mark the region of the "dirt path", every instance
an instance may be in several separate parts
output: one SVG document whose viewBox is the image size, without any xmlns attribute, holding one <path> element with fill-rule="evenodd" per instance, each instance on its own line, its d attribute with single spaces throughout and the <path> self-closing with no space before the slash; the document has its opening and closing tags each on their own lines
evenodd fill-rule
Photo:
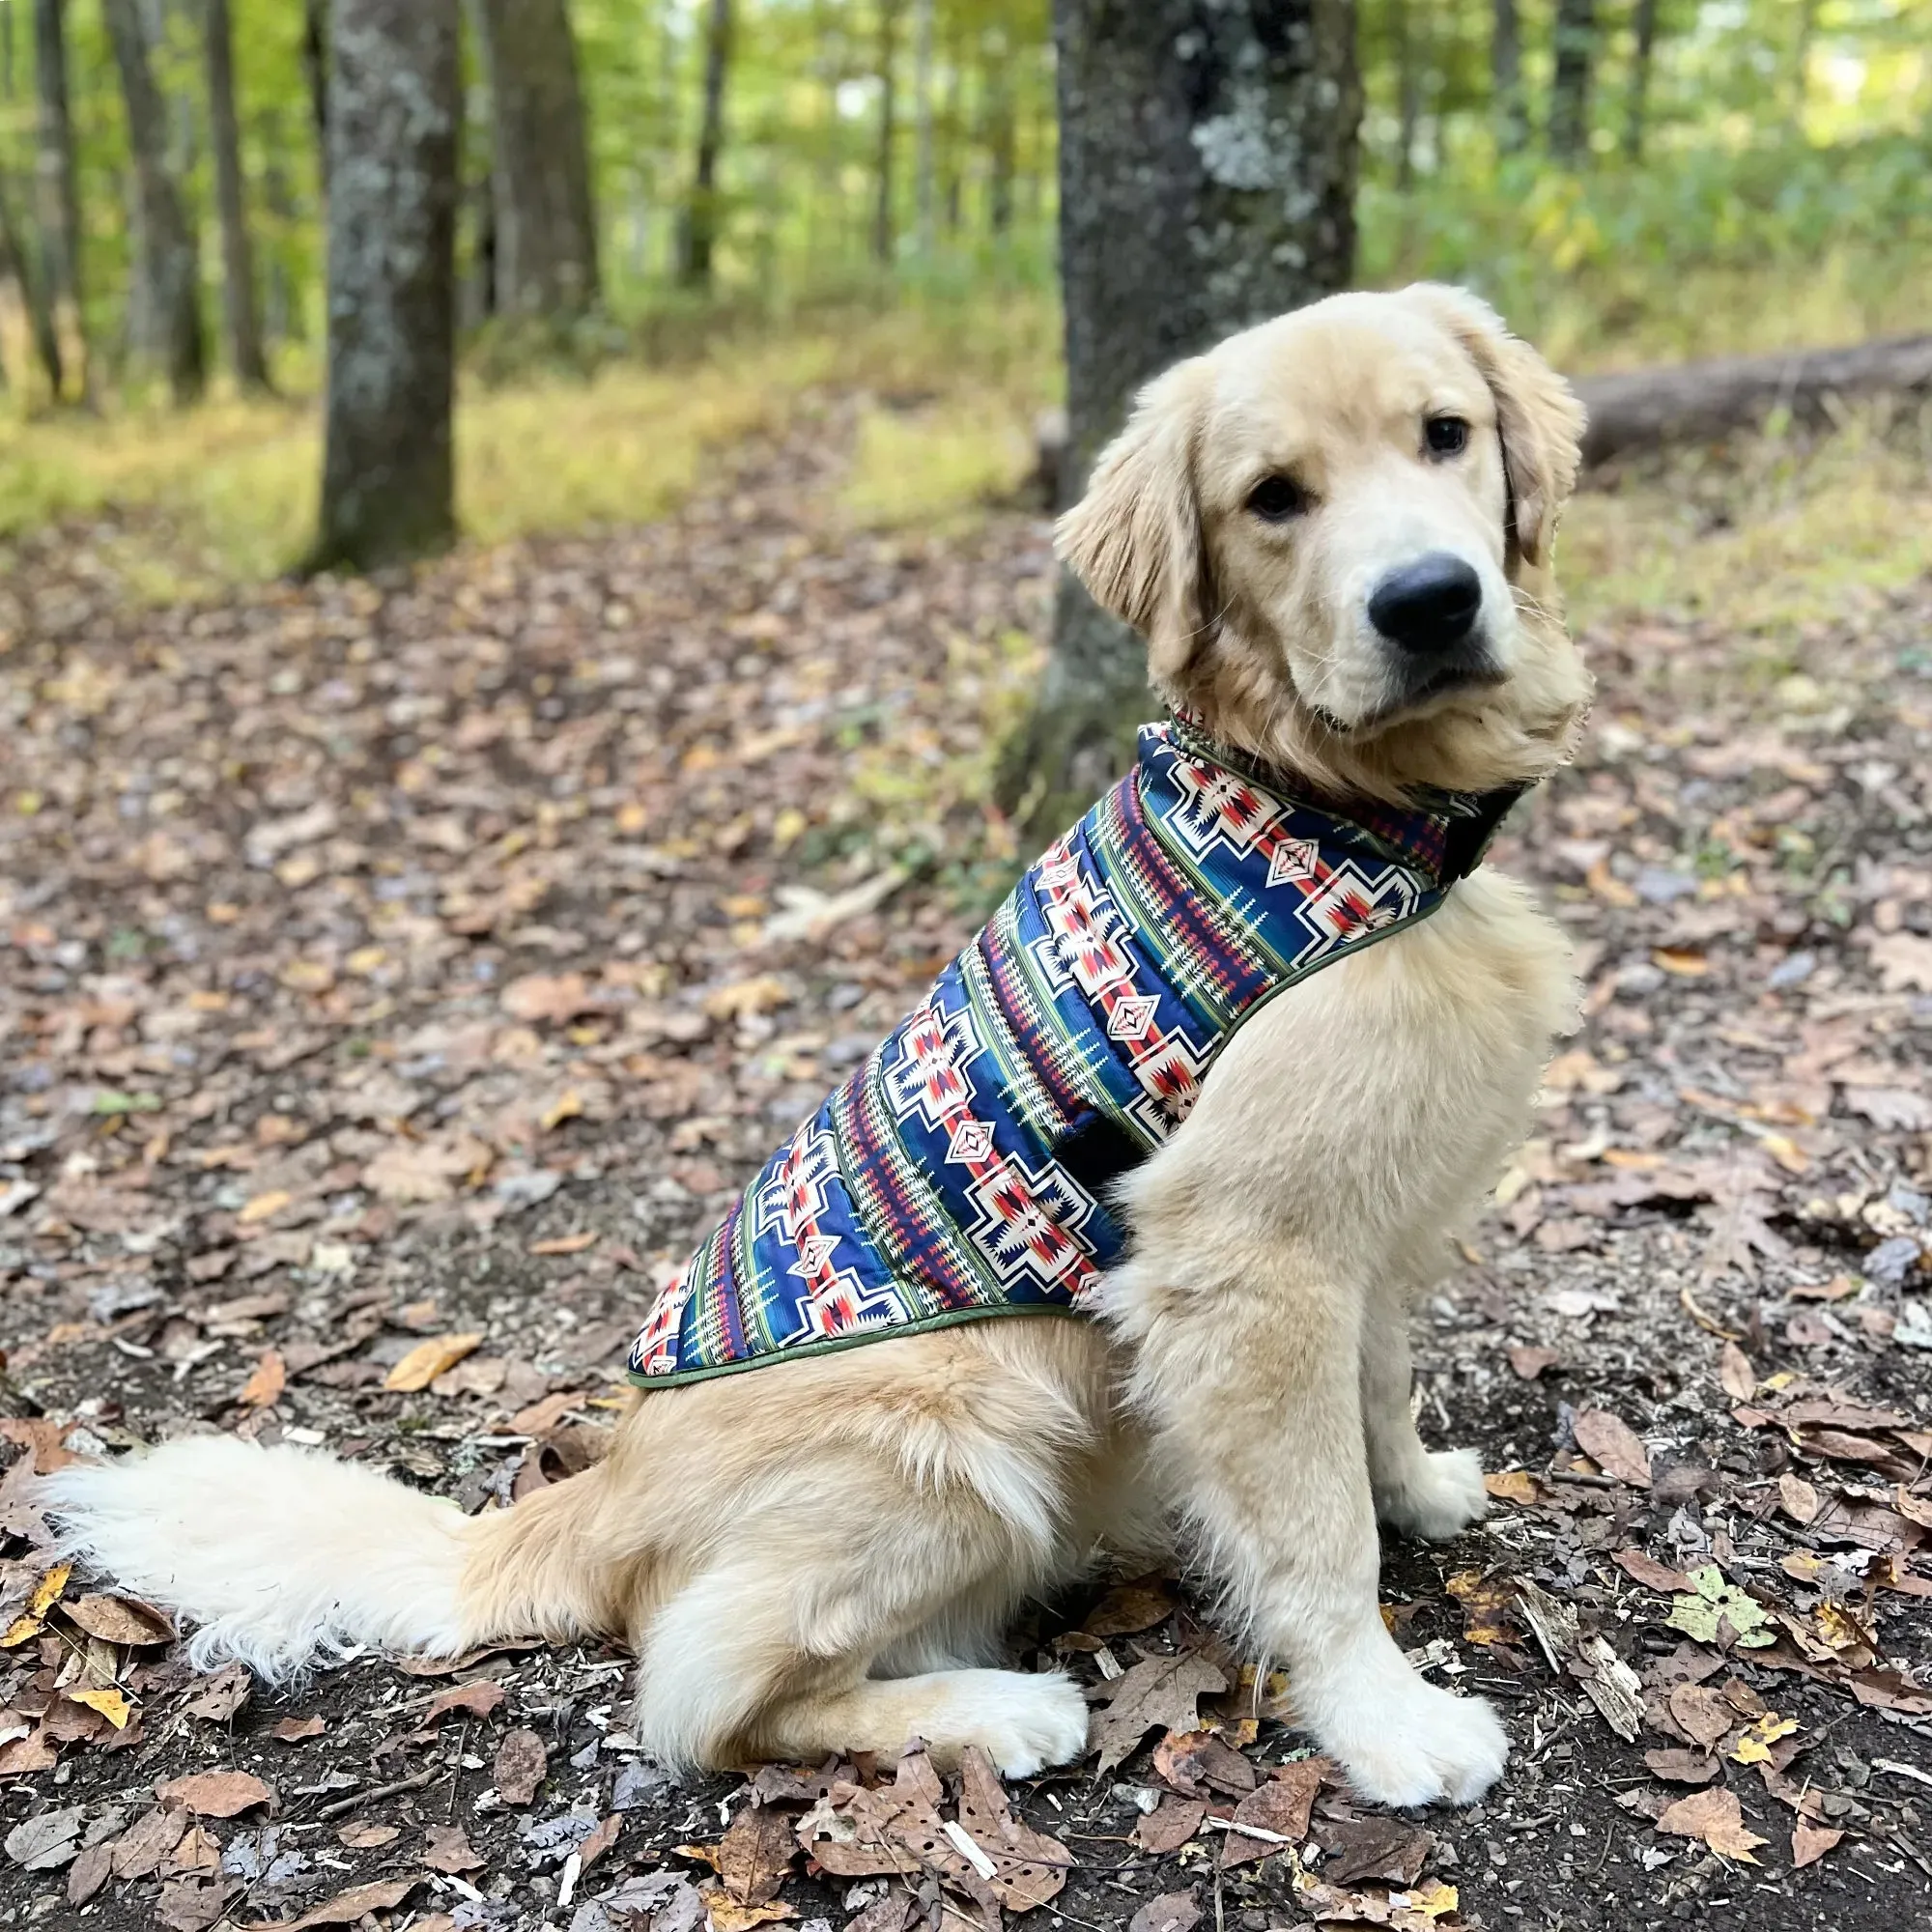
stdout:
<svg viewBox="0 0 1932 1932">
<path fill-rule="evenodd" d="M 116 597 L 105 536 L 72 531 L 22 551 L 0 604 L 8 753 L 1 835 L 0 1433 L 14 1446 L 0 1503 L 0 1924 L 201 1927 L 269 1921 L 733 1932 L 781 1915 L 882 1932 L 1040 1909 L 1028 1925 L 1254 1932 L 1317 1917 L 1416 1927 L 1902 1926 L 1923 1918 L 1932 1883 L 1928 1371 L 1932 981 L 1932 582 L 1803 641 L 1806 675 L 1752 678 L 1719 633 L 1648 620 L 1586 639 L 1604 691 L 1586 758 L 1521 811 L 1495 856 L 1545 891 L 1584 953 L 1588 1019 L 1552 1073 L 1537 1134 L 1419 1339 L 1424 1433 L 1482 1444 L 1498 1498 L 1492 1521 L 1447 1549 L 1388 1551 L 1389 1614 L 1430 1670 L 1497 1698 L 1518 1754 L 1486 1806 L 1398 1821 L 1360 1812 L 1169 1583 L 1060 1605 L 1016 1640 L 1115 1689 L 1111 1757 L 1012 1794 L 1045 1845 L 921 1768 L 739 1779 L 680 1786 L 629 1742 L 615 1653 L 506 1651 L 434 1677 L 361 1659 L 280 1699 L 195 1676 L 134 1609 L 73 1580 L 47 1605 L 28 1469 L 196 1426 L 329 1445 L 480 1505 L 577 1470 L 595 1453 L 640 1303 L 781 1135 L 896 1017 L 975 923 L 1014 853 L 980 796 L 988 738 L 1022 688 L 1050 582 L 1043 527 L 1009 516 L 948 543 L 840 536 L 819 512 L 838 444 L 825 431 L 745 458 L 720 494 L 640 534 L 462 556 L 408 584 L 275 588 L 210 608 L 132 611 Z M 886 1832 L 959 1817 L 993 1877 L 947 1838 L 889 1887 L 858 1815 Z"/>
</svg>

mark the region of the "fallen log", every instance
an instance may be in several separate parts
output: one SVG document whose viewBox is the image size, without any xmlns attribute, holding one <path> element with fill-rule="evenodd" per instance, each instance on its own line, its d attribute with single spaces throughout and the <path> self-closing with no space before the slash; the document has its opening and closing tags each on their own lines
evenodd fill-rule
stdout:
<svg viewBox="0 0 1932 1932">
<path fill-rule="evenodd" d="M 1932 335 L 1918 335 L 1834 349 L 1724 358 L 1578 380 L 1573 384 L 1590 413 L 1582 453 L 1586 465 L 1600 464 L 1615 456 L 1674 443 L 1716 440 L 1730 431 L 1759 426 L 1775 410 L 1785 409 L 1800 422 L 1825 420 L 1831 398 L 1932 392 Z"/>
<path fill-rule="evenodd" d="M 1786 352 L 1757 356 L 1721 358 L 1572 381 L 1590 416 L 1581 451 L 1586 468 L 1622 455 L 1681 443 L 1714 440 L 1732 431 L 1757 428 L 1780 407 L 1799 422 L 1810 424 L 1828 419 L 1831 399 L 1886 394 L 1932 394 L 1932 335 L 1917 335 L 1833 349 Z M 1057 501 L 1067 433 L 1064 410 L 1043 411 L 1036 423 L 1037 469 L 1028 491 L 1049 509 Z"/>
</svg>

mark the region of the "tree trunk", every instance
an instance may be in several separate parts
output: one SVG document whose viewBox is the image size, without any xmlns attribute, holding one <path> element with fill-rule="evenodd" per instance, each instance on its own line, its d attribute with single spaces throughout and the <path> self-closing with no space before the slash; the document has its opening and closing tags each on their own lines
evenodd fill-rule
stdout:
<svg viewBox="0 0 1932 1932">
<path fill-rule="evenodd" d="M 1398 148 L 1396 183 L 1399 191 L 1406 194 L 1413 188 L 1415 177 L 1415 152 L 1422 108 L 1421 50 L 1415 22 L 1411 19 L 1408 0 L 1393 0 L 1393 24 L 1395 36 L 1398 89 Z"/>
<path fill-rule="evenodd" d="M 1588 157 L 1590 127 L 1590 94 L 1597 42 L 1596 0 L 1556 0 L 1552 38 L 1553 62 L 1548 135 L 1550 155 L 1568 167 L 1580 166 Z"/>
<path fill-rule="evenodd" d="M 1932 335 L 1918 335 L 1835 349 L 1710 360 L 1672 367 L 1578 380 L 1573 385 L 1589 412 L 1582 456 L 1590 464 L 1680 441 L 1713 440 L 1733 430 L 1757 428 L 1772 412 L 1782 409 L 1802 423 L 1829 421 L 1833 399 L 1874 394 L 1932 395 Z"/>
<path fill-rule="evenodd" d="M 1055 14 L 1060 107 L 1061 235 L 1070 443 L 1061 476 L 1063 501 L 1076 496 L 1099 448 L 1121 426 L 1134 392 L 1166 366 L 1236 330 L 1344 287 L 1351 276 L 1361 91 L 1354 57 L 1354 12 L 1345 0 L 1057 0 Z M 1035 836 L 1056 833 L 1131 760 L 1133 726 L 1149 713 L 1144 645 L 1062 575 L 1052 654 L 1029 725 L 1006 748 L 1000 791 Z"/>
<path fill-rule="evenodd" d="M 873 259 L 882 266 L 890 266 L 895 256 L 895 185 L 896 30 L 900 0 L 879 0 L 877 60 L 881 90 L 877 143 L 875 193 L 871 244 Z"/>
<path fill-rule="evenodd" d="M 81 298 L 78 201 L 67 72 L 64 0 L 35 0 L 35 43 L 38 107 L 35 197 L 41 246 L 40 286 L 57 320 L 56 353 L 63 364 L 62 379 L 56 381 L 55 397 L 61 397 L 69 360 L 79 362 L 83 397 L 91 395 L 92 384 Z"/>
<path fill-rule="evenodd" d="M 922 260 L 930 254 L 934 240 L 935 180 L 933 73 L 934 0 L 915 0 L 914 45 L 915 173 L 916 248 Z"/>
<path fill-rule="evenodd" d="M 126 104 L 139 219 L 136 274 L 141 283 L 142 338 L 134 346 L 138 355 L 162 368 L 178 406 L 197 400 L 206 386 L 206 356 L 201 316 L 198 261 L 178 185 L 167 159 L 168 129 L 165 103 L 155 83 L 138 0 L 102 0 Z"/>
<path fill-rule="evenodd" d="M 1636 0 L 1634 21 L 1634 43 L 1622 149 L 1626 159 L 1634 163 L 1641 159 L 1646 128 L 1648 98 L 1658 22 L 1658 0 Z"/>
<path fill-rule="evenodd" d="M 1527 146 L 1528 128 L 1521 75 L 1521 41 L 1518 0 L 1493 0 L 1492 45 L 1492 71 L 1497 145 L 1500 153 L 1507 155 L 1520 153 Z"/>
<path fill-rule="evenodd" d="M 7 270 L 14 276 L 29 320 L 35 351 L 47 376 L 51 395 L 56 404 L 62 396 L 64 369 L 62 352 L 51 297 L 43 277 L 36 273 L 15 214 L 12 185 L 0 175 L 0 251 L 4 251 Z M 5 373 L 0 371 L 0 387 L 5 387 Z"/>
<path fill-rule="evenodd" d="M 554 318 L 580 315 L 594 305 L 599 296 L 597 247 L 584 111 L 575 44 L 565 0 L 474 0 L 492 104 L 493 187 L 496 204 L 497 306 L 504 314 Z"/>
<path fill-rule="evenodd" d="M 732 0 L 712 0 L 707 36 L 702 105 L 691 194 L 682 224 L 679 279 L 688 286 L 708 290 L 711 283 L 719 213 L 717 178 L 724 132 L 724 120 L 725 90 L 733 33 Z"/>
<path fill-rule="evenodd" d="M 230 358 L 240 384 L 244 390 L 263 392 L 271 388 L 259 324 L 252 249 L 247 221 L 234 87 L 232 29 L 228 0 L 205 0 L 204 29 L 211 133 L 222 242 L 224 284 L 224 322 Z"/>
<path fill-rule="evenodd" d="M 323 195 L 327 196 L 328 177 L 328 0 L 303 0 L 303 28 L 301 62 L 309 97 L 310 114 L 317 146 L 319 178 Z"/>
<path fill-rule="evenodd" d="M 328 358 L 325 464 L 320 530 L 309 567 L 372 568 L 445 546 L 454 535 L 451 421 L 454 356 L 454 242 L 460 113 L 458 0 L 333 0 L 329 66 Z"/>
<path fill-rule="evenodd" d="M 1004 238 L 1011 228 L 1016 153 L 1016 127 L 1011 79 L 1012 48 L 1004 34 L 997 37 L 986 63 L 985 95 L 986 138 L 989 155 L 987 219 L 990 232 L 996 238 Z"/>
</svg>

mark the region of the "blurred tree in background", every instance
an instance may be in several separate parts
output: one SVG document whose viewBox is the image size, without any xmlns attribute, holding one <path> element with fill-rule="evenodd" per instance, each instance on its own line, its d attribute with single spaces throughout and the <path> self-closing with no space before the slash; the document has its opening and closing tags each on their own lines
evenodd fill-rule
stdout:
<svg viewBox="0 0 1932 1932">
<path fill-rule="evenodd" d="M 919 305 L 1029 328 L 1059 295 L 1060 155 L 1049 0 L 463 0 L 457 141 L 449 148 L 458 316 L 470 367 L 491 382 L 537 366 L 581 370 L 627 355 L 657 364 L 773 321 Z M 1362 94 L 1353 279 L 1373 286 L 1428 274 L 1471 282 L 1565 364 L 1583 369 L 1914 329 L 1932 297 L 1932 0 L 1336 0 L 1352 26 Z M 328 123 L 346 111 L 330 78 L 330 0 L 0 0 L 0 450 L 12 416 L 83 403 L 118 412 L 159 389 L 181 402 L 272 386 L 297 399 L 320 390 L 327 331 Z"/>
</svg>

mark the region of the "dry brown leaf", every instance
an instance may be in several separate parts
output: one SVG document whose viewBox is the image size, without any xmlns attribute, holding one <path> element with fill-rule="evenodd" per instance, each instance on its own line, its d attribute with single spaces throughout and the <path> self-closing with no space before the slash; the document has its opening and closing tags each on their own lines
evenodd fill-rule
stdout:
<svg viewBox="0 0 1932 1932">
<path fill-rule="evenodd" d="M 355 1821 L 341 1828 L 336 1833 L 337 1841 L 349 1849 L 374 1849 L 393 1842 L 402 1834 L 399 1827 L 368 1821 Z"/>
<path fill-rule="evenodd" d="M 1752 1853 L 1769 1840 L 1750 1832 L 1744 1822 L 1738 1796 L 1727 1789 L 1714 1787 L 1699 1791 L 1671 1804 L 1657 1820 L 1658 1831 L 1701 1840 L 1719 1854 L 1751 1863 L 1758 1862 Z"/>
<path fill-rule="evenodd" d="M 1737 1402 L 1749 1402 L 1758 1386 L 1754 1366 L 1737 1344 L 1727 1340 L 1720 1350 L 1719 1366 L 1719 1380 L 1725 1393 Z"/>
<path fill-rule="evenodd" d="M 271 1728 L 270 1735 L 279 1742 L 290 1744 L 298 1743 L 325 1733 L 328 1727 L 327 1721 L 319 1713 L 303 1718 L 289 1717 L 281 1719 Z"/>
<path fill-rule="evenodd" d="M 90 1594 L 61 1605 L 62 1611 L 86 1634 L 107 1642 L 137 1648 L 162 1645 L 174 1641 L 175 1628 L 162 1610 L 139 1601 L 111 1594 Z"/>
<path fill-rule="evenodd" d="M 1000 1902 L 1013 1913 L 1028 1913 L 1057 1896 L 1065 1885 L 1067 1870 L 1075 1862 L 1065 1846 L 1015 1818 L 991 1759 L 981 1747 L 970 1746 L 962 1752 L 957 1824 L 995 1868 L 987 1883 Z"/>
<path fill-rule="evenodd" d="M 204 1688 L 185 1707 L 185 1714 L 221 1724 L 230 1721 L 247 1703 L 252 1693 L 252 1679 L 246 1665 L 230 1662 L 205 1681 Z"/>
<path fill-rule="evenodd" d="M 1254 1789 L 1261 1776 L 1254 1766 L 1216 1733 L 1199 1730 L 1185 1733 L 1169 1733 L 1154 1747 L 1151 1764 L 1156 1775 L 1174 1790 L 1187 1797 L 1198 1796 L 1208 1786 L 1236 1799 Z"/>
<path fill-rule="evenodd" d="M 186 1809 L 161 1804 L 138 1817 L 113 1843 L 113 1870 L 116 1877 L 127 1879 L 142 1878 L 156 1871 L 188 1830 L 191 1822 Z"/>
<path fill-rule="evenodd" d="M 64 1437 L 72 1425 L 56 1422 L 48 1417 L 0 1418 L 0 1436 L 31 1452 L 34 1474 L 48 1475 L 82 1460 L 64 1447 Z"/>
<path fill-rule="evenodd" d="M 578 1848 L 581 1874 L 586 1874 L 614 1845 L 622 1830 L 623 1818 L 621 1813 L 613 1812 L 603 1819 Z"/>
<path fill-rule="evenodd" d="M 255 1775 L 238 1770 L 193 1774 L 168 1780 L 156 1786 L 156 1795 L 162 1804 L 182 1809 L 200 1817 L 231 1818 L 257 1805 L 274 1806 L 274 1791 Z"/>
<path fill-rule="evenodd" d="M 1648 1488 L 1651 1480 L 1649 1454 L 1640 1438 L 1614 1412 L 1592 1407 L 1578 1412 L 1573 1428 L 1578 1445 L 1609 1476 L 1632 1487 Z"/>
<path fill-rule="evenodd" d="M 1486 1492 L 1492 1497 L 1526 1506 L 1536 1502 L 1542 1492 L 1536 1479 L 1529 1471 L 1520 1468 L 1487 1474 L 1484 1479 Z"/>
<path fill-rule="evenodd" d="M 499 999 L 503 1011 L 527 1025 L 543 1021 L 564 1024 L 598 1005 L 582 974 L 572 972 L 559 975 L 529 975 L 511 980 L 503 987 Z"/>
<path fill-rule="evenodd" d="M 1802 1526 L 1808 1525 L 1816 1520 L 1820 1507 L 1820 1498 L 1815 1487 L 1800 1477 L 1786 1470 L 1777 1480 L 1780 1505 L 1786 1515 Z"/>
<path fill-rule="evenodd" d="M 1158 1895 L 1138 1908 L 1129 1921 L 1128 1932 L 1192 1932 L 1202 1918 L 1202 1910 L 1192 1892 L 1178 1892 Z"/>
<path fill-rule="evenodd" d="M 1207 1800 L 1168 1797 L 1152 1812 L 1144 1814 L 1138 1819 L 1132 1834 L 1134 1841 L 1147 1851 L 1162 1855 L 1173 1852 L 1196 1834 L 1208 1810 Z"/>
<path fill-rule="evenodd" d="M 431 1869 L 446 1874 L 458 1874 L 481 1868 L 486 1861 L 470 1845 L 464 1828 L 460 1825 L 432 1825 L 426 1828 L 421 1861 Z"/>
<path fill-rule="evenodd" d="M 1665 1593 L 1681 1592 L 1690 1588 L 1686 1574 L 1660 1562 L 1640 1549 L 1631 1548 L 1614 1551 L 1613 1562 L 1636 1582 L 1653 1590 Z"/>
<path fill-rule="evenodd" d="M 1513 1372 L 1523 1380 L 1533 1381 L 1549 1369 L 1557 1365 L 1560 1358 L 1557 1350 L 1551 1348 L 1520 1345 L 1509 1348 L 1508 1359 Z"/>
<path fill-rule="evenodd" d="M 751 1932 L 752 1927 L 791 1918 L 796 1916 L 794 1908 L 782 1901 L 773 1900 L 754 1906 L 742 1905 L 721 1888 L 702 1888 L 698 1893 L 704 1907 L 710 1932 Z"/>
<path fill-rule="evenodd" d="M 499 1798 L 507 1804 L 519 1806 L 532 1803 L 547 1775 L 548 1769 L 547 1749 L 538 1734 L 526 1727 L 509 1731 L 499 1743 L 495 1761 L 494 1779 Z"/>
<path fill-rule="evenodd" d="M 469 1717 L 486 1718 L 502 1704 L 506 1694 L 503 1686 L 490 1679 L 480 1679 L 454 1686 L 437 1693 L 426 1706 L 421 1720 L 425 1728 L 434 1724 L 452 1712 L 461 1712 Z"/>
<path fill-rule="evenodd" d="M 1738 1722 L 1738 1715 L 1719 1691 L 1700 1684 L 1679 1684 L 1671 1690 L 1668 1700 L 1671 1717 L 1682 1732 L 1694 1744 L 1709 1748 L 1715 1747 Z"/>
<path fill-rule="evenodd" d="M 1706 1752 L 1676 1747 L 1648 1749 L 1644 1752 L 1645 1763 L 1654 1776 L 1670 1782 L 1693 1785 L 1707 1784 L 1719 1776 L 1721 1767 L 1719 1760 Z"/>
<path fill-rule="evenodd" d="M 1150 1730 L 1190 1731 L 1198 1726 L 1198 1698 L 1227 1690 L 1226 1675 L 1198 1652 L 1182 1652 L 1171 1657 L 1157 1656 L 1145 1659 L 1100 1689 L 1105 1704 L 1092 1713 L 1088 1748 L 1100 1754 L 1096 1775 L 1103 1776 L 1135 1750 Z"/>
<path fill-rule="evenodd" d="M 1822 1826 L 1801 1819 L 1793 1827 L 1791 1841 L 1792 1868 L 1800 1869 L 1815 1862 L 1835 1847 L 1845 1835 L 1842 1829 Z"/>
<path fill-rule="evenodd" d="M 242 1406 L 253 1407 L 265 1407 L 274 1403 L 283 1392 L 287 1379 L 286 1362 L 279 1350 L 270 1348 L 263 1351 L 237 1398 Z"/>
<path fill-rule="evenodd" d="M 1162 1624 L 1177 1606 L 1171 1594 L 1155 1578 L 1111 1588 L 1082 1620 L 1080 1629 L 1088 1635 L 1099 1638 L 1140 1634 Z"/>
<path fill-rule="evenodd" d="M 383 1386 L 390 1392 L 416 1392 L 427 1388 L 432 1381 L 476 1350 L 484 1339 L 480 1333 L 466 1333 L 432 1337 L 408 1351 L 388 1372 Z"/>
<path fill-rule="evenodd" d="M 1514 1618 L 1520 1593 L 1516 1580 L 1501 1573 L 1486 1576 L 1482 1571 L 1471 1569 L 1450 1575 L 1443 1587 L 1462 1605 L 1464 1623 L 1463 1641 L 1487 1646 L 1513 1641 L 1520 1635 Z"/>
<path fill-rule="evenodd" d="M 257 1921 L 243 1928 L 243 1932 L 312 1932 L 312 1927 L 355 1926 L 365 1918 L 379 1912 L 393 1910 L 407 1899 L 425 1881 L 417 1874 L 406 1878 L 377 1881 L 353 1887 L 292 1919 Z"/>
<path fill-rule="evenodd" d="M 724 1889 L 735 1903 L 744 1907 L 759 1907 L 777 1896 L 798 1849 L 791 1818 L 774 1808 L 747 1804 L 738 1809 L 716 1850 L 716 1866 Z"/>
<path fill-rule="evenodd" d="M 1270 1836 L 1251 1836 L 1233 1830 L 1227 1833 L 1222 1856 L 1224 1867 L 1258 1861 L 1289 1849 L 1278 1840 L 1298 1844 L 1307 1834 L 1312 1804 L 1321 1785 L 1323 1766 L 1318 1760 L 1306 1760 L 1283 1769 L 1299 1775 L 1272 1776 L 1239 1801 L 1233 1815 L 1235 1824 L 1254 1827 Z"/>
<path fill-rule="evenodd" d="M 1319 1835 L 1326 1853 L 1321 1868 L 1323 1882 L 1344 1885 L 1373 1880 L 1405 1889 L 1418 1881 L 1435 1843 L 1430 1832 L 1394 1818 L 1378 1817 L 1350 1822 L 1323 1823 Z"/>
</svg>

